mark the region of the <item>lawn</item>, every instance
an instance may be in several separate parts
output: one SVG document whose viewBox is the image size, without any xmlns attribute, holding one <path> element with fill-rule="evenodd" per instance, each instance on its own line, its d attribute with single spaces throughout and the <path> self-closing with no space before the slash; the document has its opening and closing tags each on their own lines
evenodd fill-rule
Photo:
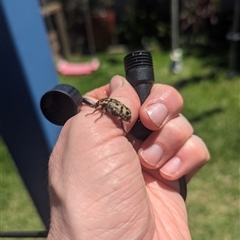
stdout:
<svg viewBox="0 0 240 240">
<path fill-rule="evenodd" d="M 155 72 L 155 81 L 175 86 L 183 96 L 185 103 L 183 113 L 191 122 L 195 129 L 195 133 L 204 139 L 211 153 L 211 160 L 195 177 L 188 186 L 187 206 L 189 214 L 189 223 L 192 236 L 194 240 L 210 239 L 215 240 L 234 240 L 240 239 L 239 185 L 240 131 L 240 77 L 230 80 L 226 79 L 226 69 L 222 65 L 222 60 L 226 60 L 223 54 L 205 56 L 197 53 L 185 55 L 183 71 L 177 75 L 169 74 L 169 53 L 154 50 L 153 57 Z M 6 147 L 1 138 L 0 143 L 0 187 L 1 191 L 0 206 L 1 211 L 0 230 L 29 230 L 42 229 L 43 227 L 18 175 Z M 111 77 L 116 74 L 124 75 L 122 60 L 125 54 L 98 54 L 101 64 L 100 69 L 95 73 L 89 76 L 73 77 L 61 77 L 61 82 L 70 84 L 78 88 L 82 94 L 96 87 L 108 83 Z M 89 58 L 76 58 L 72 61 L 85 61 Z"/>
</svg>

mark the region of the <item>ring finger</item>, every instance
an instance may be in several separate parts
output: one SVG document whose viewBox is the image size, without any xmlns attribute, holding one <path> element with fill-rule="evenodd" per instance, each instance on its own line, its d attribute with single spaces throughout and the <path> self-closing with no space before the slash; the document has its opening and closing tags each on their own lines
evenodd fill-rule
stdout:
<svg viewBox="0 0 240 240">
<path fill-rule="evenodd" d="M 140 159 L 141 163 L 146 167 L 151 169 L 155 169 L 161 167 L 169 159 L 176 154 L 189 138 L 191 137 L 193 132 L 193 128 L 183 115 L 179 115 L 179 116 L 173 119 L 168 122 L 159 130 L 152 133 L 142 144 L 138 152 Z"/>
</svg>

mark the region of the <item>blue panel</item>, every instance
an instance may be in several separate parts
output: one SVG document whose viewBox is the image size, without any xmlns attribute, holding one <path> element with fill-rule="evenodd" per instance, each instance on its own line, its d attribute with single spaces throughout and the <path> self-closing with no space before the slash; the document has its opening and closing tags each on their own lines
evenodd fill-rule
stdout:
<svg viewBox="0 0 240 240">
<path fill-rule="evenodd" d="M 45 225 L 47 226 L 49 221 L 49 203 L 47 187 L 47 169 L 48 159 L 50 154 L 59 134 L 60 128 L 47 121 L 43 116 L 40 109 L 40 99 L 43 94 L 58 84 L 58 80 L 53 61 L 43 21 L 40 12 L 40 8 L 37 0 L 0 0 L 0 21 L 1 25 L 0 52 L 0 64 L 1 68 L 0 81 L 0 101 L 1 105 L 0 112 L 0 130 L 14 160 Z"/>
</svg>

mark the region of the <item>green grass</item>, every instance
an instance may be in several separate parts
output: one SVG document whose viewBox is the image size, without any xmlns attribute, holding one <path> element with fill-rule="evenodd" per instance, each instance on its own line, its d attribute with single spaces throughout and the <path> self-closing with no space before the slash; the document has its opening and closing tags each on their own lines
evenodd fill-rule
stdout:
<svg viewBox="0 0 240 240">
<path fill-rule="evenodd" d="M 153 52 L 153 56 L 155 71 L 155 81 L 172 85 L 178 88 L 184 99 L 185 103 L 183 113 L 190 120 L 194 127 L 196 134 L 203 138 L 209 148 L 211 155 L 211 160 L 195 177 L 188 186 L 188 191 L 187 206 L 189 214 L 189 223 L 192 236 L 194 240 L 210 239 L 217 240 L 221 239 L 226 240 L 240 239 L 239 208 L 239 173 L 240 167 L 239 163 L 240 153 L 240 106 L 239 102 L 240 90 L 240 78 L 229 80 L 225 79 L 226 71 L 218 64 L 217 60 L 224 57 L 219 54 L 219 58 L 209 56 L 209 58 L 197 57 L 189 55 L 184 58 L 184 70 L 176 76 L 168 72 L 169 58 L 169 54 L 165 52 Z M 1 215 L 0 229 L 4 230 L 39 229 L 43 228 L 34 208 L 28 196 L 13 164 L 9 159 L 12 159 L 1 139 L 0 145 L 1 159 L 0 163 Z M 124 75 L 122 59 L 126 54 L 117 54 L 113 55 L 99 54 L 98 56 L 101 62 L 101 67 L 97 72 L 89 76 L 71 77 L 61 77 L 61 82 L 70 84 L 78 88 L 82 94 L 94 88 L 102 85 L 108 83 L 112 76 L 116 74 Z M 87 60 L 87 58 L 76 58 L 72 60 Z"/>
<path fill-rule="evenodd" d="M 32 202 L 30 197 L 25 189 L 22 181 L 19 176 L 11 157 L 2 139 L 0 139 L 0 231 L 15 231 L 24 230 L 31 231 L 40 230 L 44 229 L 43 225 L 38 217 L 37 212 Z"/>
</svg>

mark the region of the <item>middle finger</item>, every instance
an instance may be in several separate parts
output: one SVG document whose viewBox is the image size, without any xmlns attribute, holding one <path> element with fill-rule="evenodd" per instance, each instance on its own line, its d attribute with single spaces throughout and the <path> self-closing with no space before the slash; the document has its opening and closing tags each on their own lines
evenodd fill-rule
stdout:
<svg viewBox="0 0 240 240">
<path fill-rule="evenodd" d="M 152 133 L 142 144 L 138 152 L 141 162 L 144 166 L 151 169 L 155 169 L 161 167 L 164 163 L 178 152 L 179 150 L 192 135 L 193 133 L 193 129 L 191 125 L 183 115 L 179 115 L 179 116 L 173 119 L 168 122 L 159 130 Z"/>
</svg>

